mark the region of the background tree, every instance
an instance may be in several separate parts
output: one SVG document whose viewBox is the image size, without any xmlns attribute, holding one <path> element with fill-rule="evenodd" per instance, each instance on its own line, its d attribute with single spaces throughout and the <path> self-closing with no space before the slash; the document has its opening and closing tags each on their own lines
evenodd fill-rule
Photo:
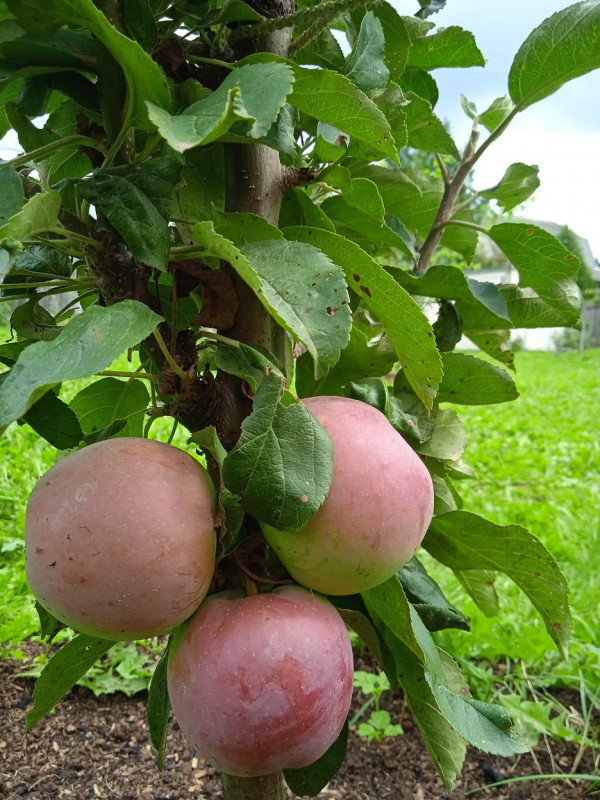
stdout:
<svg viewBox="0 0 600 800">
<path fill-rule="evenodd" d="M 511 328 L 580 325 L 579 261 L 554 236 L 532 225 L 502 222 L 486 229 L 466 180 L 476 162 L 518 114 L 574 78 L 600 66 L 600 3 L 590 0 L 567 7 L 534 30 L 515 56 L 508 79 L 509 93 L 481 112 L 465 101 L 474 129 L 462 155 L 434 110 L 437 99 L 434 68 L 484 65 L 472 34 L 456 25 L 436 32 L 432 15 L 445 3 L 421 0 L 415 16 L 402 16 L 387 2 L 188 1 L 148 0 L 47 0 L 42 15 L 35 0 L 0 2 L 3 113 L 0 131 L 16 130 L 23 153 L 0 168 L 2 299 L 21 302 L 10 317 L 14 338 L 1 346 L 0 425 L 27 423 L 63 454 L 106 438 L 147 434 L 155 418 L 166 415 L 185 428 L 205 458 L 219 495 L 219 541 L 213 591 L 241 584 L 263 594 L 280 568 L 266 549 L 257 524 L 298 530 L 312 517 L 330 489 L 331 449 L 327 436 L 298 397 L 345 394 L 381 410 L 425 463 L 433 479 L 436 511 L 423 546 L 452 571 L 486 614 L 498 611 L 493 576 L 504 572 L 527 593 L 560 653 L 567 647 L 571 627 L 566 586 L 557 564 L 538 539 L 521 526 L 498 526 L 461 508 L 460 481 L 474 477 L 462 458 L 466 443 L 460 420 L 448 403 L 493 404 L 517 398 L 508 343 Z M 524 750 L 503 709 L 471 699 L 456 663 L 435 645 L 435 630 L 469 626 L 416 558 L 386 583 L 357 595 L 333 598 L 342 617 L 374 651 L 393 686 L 401 685 L 445 785 L 451 788 L 469 744 L 507 756 Z M 55 655 L 37 683 L 29 730 L 113 642 L 80 635 Z M 443 247 L 470 261 L 481 234 L 489 236 L 518 269 L 520 284 L 498 286 L 467 279 L 458 266 L 435 261 Z M 317 794 L 344 760 L 346 731 L 314 766 L 284 772 L 288 785 L 299 794 Z M 537 186 L 537 168 L 516 162 L 496 186 L 481 194 L 508 210 L 527 199 Z M 169 708 L 164 657 L 156 671 L 149 698 L 149 725 L 161 761 Z M 253 778 L 223 777 L 227 797 L 283 797 L 281 774 Z M 60 397 L 63 381 L 99 376 L 68 405 Z M 398 155 L 407 147 L 435 155 L 439 173 Z M 463 333 L 498 364 L 454 351 Z M 440 316 L 432 328 L 416 300 L 438 299 Z M 116 357 L 128 351 L 132 368 L 124 375 L 109 370 Z M 43 631 L 50 639 L 61 625 L 40 608 Z M 333 31 L 345 32 L 351 51 L 345 56 Z M 50 312 L 42 303 L 57 296 L 62 302 Z M 48 115 L 42 128 L 31 120 Z"/>
</svg>

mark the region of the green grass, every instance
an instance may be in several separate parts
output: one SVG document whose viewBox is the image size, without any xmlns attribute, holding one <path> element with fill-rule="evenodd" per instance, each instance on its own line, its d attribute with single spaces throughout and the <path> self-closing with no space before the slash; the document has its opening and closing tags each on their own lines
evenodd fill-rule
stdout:
<svg viewBox="0 0 600 800">
<path fill-rule="evenodd" d="M 521 395 L 517 401 L 493 407 L 458 407 L 469 441 L 465 459 L 477 472 L 478 482 L 463 482 L 459 487 L 467 509 L 501 524 L 521 524 L 533 532 L 557 558 L 570 586 L 575 629 L 569 662 L 561 664 L 543 624 L 519 588 L 502 578 L 497 581 L 502 605 L 499 617 L 485 618 L 446 569 L 433 566 L 450 599 L 472 618 L 472 635 L 456 631 L 440 634 L 440 642 L 458 656 L 488 660 L 494 663 L 507 659 L 525 662 L 529 670 L 554 677 L 581 674 L 593 684 L 600 671 L 600 628 L 597 621 L 600 610 L 600 425 L 598 421 L 598 400 L 600 396 L 600 350 L 590 350 L 581 358 L 575 353 L 548 353 L 526 352 L 516 354 L 517 382 Z"/>
</svg>

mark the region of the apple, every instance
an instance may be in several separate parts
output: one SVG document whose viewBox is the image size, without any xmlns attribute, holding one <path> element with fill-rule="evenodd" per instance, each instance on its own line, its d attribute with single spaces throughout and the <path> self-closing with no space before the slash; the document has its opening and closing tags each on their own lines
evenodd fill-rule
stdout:
<svg viewBox="0 0 600 800">
<path fill-rule="evenodd" d="M 26 572 L 29 585 L 38 602 L 59 620 L 88 635 L 117 640 L 143 639 L 170 631 L 196 611 L 207 592 L 213 575 L 216 549 L 214 489 L 206 470 L 192 457 L 176 447 L 161 442 L 135 438 L 119 438 L 93 444 L 73 453 L 54 465 L 36 484 L 29 500 L 26 515 Z"/>
<path fill-rule="evenodd" d="M 299 531 L 281 531 L 262 523 L 263 534 L 290 574 L 298 583 L 329 595 L 342 595 L 358 593 L 379 585 L 396 573 L 414 554 L 423 538 L 433 515 L 434 492 L 431 478 L 422 461 L 380 411 L 361 401 L 338 396 L 318 396 L 302 401 L 331 437 L 334 447 L 334 464 L 331 488 L 323 504 Z"/>
<path fill-rule="evenodd" d="M 335 742 L 342 728 L 350 706 L 353 681 L 353 657 L 348 633 L 338 611 L 325 599 L 297 586 L 285 586 L 267 594 L 241 596 L 235 590 L 210 596 L 181 631 L 175 634 L 168 665 L 168 690 L 175 718 L 197 753 L 226 773 L 246 777 L 265 775 L 287 768 L 299 768 L 315 762 Z"/>
</svg>

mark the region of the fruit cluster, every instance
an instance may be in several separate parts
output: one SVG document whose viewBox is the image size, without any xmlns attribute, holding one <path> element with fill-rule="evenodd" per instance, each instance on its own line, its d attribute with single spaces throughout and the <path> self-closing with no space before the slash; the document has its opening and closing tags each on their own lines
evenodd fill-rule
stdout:
<svg viewBox="0 0 600 800">
<path fill-rule="evenodd" d="M 320 594 L 341 595 L 363 592 L 387 580 L 413 556 L 429 524 L 433 510 L 433 483 L 423 463 L 379 411 L 358 401 L 339 397 L 316 397 L 303 401 L 332 438 L 334 449 L 333 482 L 324 504 L 300 531 L 288 532 L 261 525 L 265 537 L 297 584 L 247 596 L 240 589 L 209 594 L 215 566 L 216 537 L 215 492 L 206 470 L 190 455 L 172 446 L 151 440 L 129 438 L 113 439 L 88 446 L 59 461 L 36 485 L 29 501 L 26 520 L 26 567 L 29 584 L 40 604 L 61 621 L 88 635 L 117 640 L 145 638 L 176 630 L 169 659 L 168 688 L 175 717 L 197 752 L 231 775 L 256 776 L 313 763 L 336 741 L 349 709 L 353 679 L 352 651 L 344 623 L 332 604 Z"/>
</svg>

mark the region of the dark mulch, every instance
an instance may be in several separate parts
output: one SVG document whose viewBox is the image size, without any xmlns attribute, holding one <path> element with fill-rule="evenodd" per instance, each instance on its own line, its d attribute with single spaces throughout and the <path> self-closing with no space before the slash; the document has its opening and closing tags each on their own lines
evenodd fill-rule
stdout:
<svg viewBox="0 0 600 800">
<path fill-rule="evenodd" d="M 56 800 L 60 798 L 127 800 L 180 800 L 187 797 L 222 800 L 218 775 L 197 758 L 175 723 L 171 723 L 167 740 L 165 770 L 158 773 L 145 719 L 145 699 L 143 694 L 130 699 L 120 694 L 96 698 L 87 690 L 77 686 L 59 705 L 55 714 L 44 719 L 23 742 L 25 715 L 31 704 L 33 680 L 13 678 L 23 665 L 10 659 L 0 662 L 0 799 Z M 448 796 L 432 765 L 409 711 L 404 709 L 401 693 L 390 694 L 382 706 L 389 708 L 394 723 L 401 720 L 406 734 L 372 746 L 351 733 L 347 760 L 341 771 L 319 797 L 328 800 L 429 800 Z M 509 777 L 540 773 L 531 755 L 510 759 L 491 757 L 470 749 L 463 772 L 452 795 L 453 800 L 463 800 L 466 791 L 485 785 L 493 769 Z M 470 797 L 493 798 L 497 800 L 575 800 L 584 797 L 589 784 L 536 781 L 486 790 Z M 562 746 L 552 743 L 552 750 L 557 769 L 569 773 L 578 750 L 571 744 Z M 553 764 L 547 750 L 540 747 L 534 754 L 543 773 L 551 773 Z M 593 755 L 588 749 L 577 769 L 579 773 L 593 773 Z M 354 709 L 360 707 L 361 699 L 355 698 Z"/>
</svg>

